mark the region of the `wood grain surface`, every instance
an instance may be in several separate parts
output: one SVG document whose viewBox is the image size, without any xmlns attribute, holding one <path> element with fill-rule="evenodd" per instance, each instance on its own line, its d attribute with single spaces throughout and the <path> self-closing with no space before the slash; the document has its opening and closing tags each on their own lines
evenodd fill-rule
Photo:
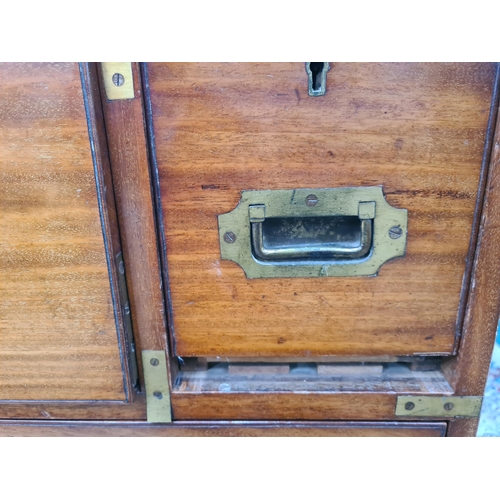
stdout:
<svg viewBox="0 0 500 500">
<path fill-rule="evenodd" d="M 499 256 L 500 240 L 500 113 L 498 113 L 496 129 L 493 144 L 485 198 L 482 213 L 478 244 L 475 255 L 469 298 L 467 305 L 463 333 L 457 357 L 445 364 L 444 371 L 457 395 L 468 396 L 483 395 L 494 345 L 500 310 L 500 260 Z M 453 436 L 475 436 L 479 419 L 473 419 L 465 423 L 456 421 L 451 424 L 449 433 Z"/>
<path fill-rule="evenodd" d="M 124 383 L 104 245 L 88 131 L 78 64 L 0 64 L 0 317 L 0 400 L 125 400 Z"/>
<path fill-rule="evenodd" d="M 147 65 L 161 200 L 161 210 L 172 310 L 175 352 L 179 356 L 260 356 L 399 355 L 453 353 L 456 334 L 456 324 L 473 220 L 495 73 L 494 64 L 343 64 L 331 64 L 325 97 L 308 97 L 304 63 L 180 64 L 155 63 Z M 241 190 L 312 188 L 382 185 L 388 202 L 409 212 L 407 254 L 384 265 L 377 277 L 304 279 L 247 279 L 237 263 L 220 260 L 217 215 L 232 210 L 239 202 Z"/>
<path fill-rule="evenodd" d="M 0 405 L 0 419 L 17 419 L 40 420 L 86 420 L 93 421 L 97 420 L 140 421 L 147 421 L 146 402 L 145 393 L 140 393 L 135 395 L 132 402 L 117 401 L 71 402 L 2 402 Z"/>
<path fill-rule="evenodd" d="M 479 418 L 464 418 L 462 419 L 455 419 L 449 422 L 446 435 L 448 437 L 476 437 L 477 430 L 478 426 Z"/>
<path fill-rule="evenodd" d="M 306 423 L 286 422 L 200 422 L 195 424 L 187 422 L 179 422 L 169 425 L 153 425 L 140 422 L 46 422 L 40 421 L 22 422 L 9 421 L 0 423 L 0 437 L 18 437 L 22 436 L 37 437 L 83 437 L 87 436 L 98 437 L 260 437 L 383 437 L 443 437 L 446 431 L 446 422 L 417 423 L 413 422 L 383 422 L 379 423 L 367 422 L 310 422 Z"/>
<path fill-rule="evenodd" d="M 166 329 L 166 322 L 159 257 L 159 244 L 157 240 L 146 134 L 141 81 L 138 63 L 132 63 L 133 70 L 135 99 L 107 101 L 101 74 L 101 92 L 107 137 L 120 232 L 136 347 L 137 352 L 148 350 L 168 349 Z M 139 371 L 141 378 L 141 386 L 145 387 L 142 375 L 142 359 L 138 355 Z"/>
<path fill-rule="evenodd" d="M 171 396 L 174 420 L 293 420 L 408 420 L 408 417 L 395 417 L 395 410 L 398 396 L 387 391 L 381 392 L 356 392 L 346 393 L 296 391 L 296 393 L 281 393 L 277 392 L 259 393 L 238 392 L 230 393 L 191 393 L 174 391 Z"/>
</svg>

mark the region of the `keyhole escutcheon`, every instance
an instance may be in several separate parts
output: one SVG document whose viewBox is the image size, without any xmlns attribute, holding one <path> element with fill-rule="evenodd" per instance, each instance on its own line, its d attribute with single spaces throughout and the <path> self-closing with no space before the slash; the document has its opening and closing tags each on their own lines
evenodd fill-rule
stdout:
<svg viewBox="0 0 500 500">
<path fill-rule="evenodd" d="M 328 71 L 330 67 L 328 62 L 306 62 L 305 64 L 306 72 L 308 76 L 308 94 L 311 96 L 321 96 L 325 94 L 326 90 L 326 76 Z"/>
</svg>

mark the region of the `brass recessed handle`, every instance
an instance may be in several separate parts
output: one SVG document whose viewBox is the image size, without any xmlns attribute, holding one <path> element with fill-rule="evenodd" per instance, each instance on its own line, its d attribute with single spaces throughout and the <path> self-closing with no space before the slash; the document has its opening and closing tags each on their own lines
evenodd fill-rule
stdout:
<svg viewBox="0 0 500 500">
<path fill-rule="evenodd" d="M 337 241 L 323 242 L 316 241 L 292 244 L 286 243 L 271 246 L 266 244 L 263 228 L 263 221 L 251 222 L 251 233 L 252 253 L 258 260 L 269 261 L 301 260 L 308 261 L 323 261 L 361 259 L 368 255 L 372 245 L 372 219 L 360 220 L 359 240 L 353 243 L 344 239 L 337 238 Z"/>
<path fill-rule="evenodd" d="M 406 210 L 390 206 L 385 199 L 381 186 L 367 187 L 315 188 L 302 188 L 283 190 L 243 191 L 240 202 L 233 210 L 218 216 L 219 236 L 221 258 L 235 262 L 243 268 L 247 278 L 313 278 L 363 276 L 374 276 L 385 262 L 405 254 L 408 219 Z"/>
</svg>

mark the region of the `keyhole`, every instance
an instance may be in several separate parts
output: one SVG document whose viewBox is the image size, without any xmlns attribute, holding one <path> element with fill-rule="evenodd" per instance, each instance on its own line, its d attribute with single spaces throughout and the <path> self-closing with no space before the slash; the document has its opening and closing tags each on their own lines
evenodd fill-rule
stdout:
<svg viewBox="0 0 500 500">
<path fill-rule="evenodd" d="M 310 68 L 312 75 L 312 89 L 315 91 L 321 90 L 321 78 L 324 67 L 324 62 L 311 62 L 310 64 Z"/>
<path fill-rule="evenodd" d="M 328 63 L 322 62 L 307 62 L 306 65 L 306 71 L 308 75 L 308 94 L 311 96 L 321 96 L 325 94 L 326 90 L 326 76 L 327 72 L 330 68 Z"/>
</svg>

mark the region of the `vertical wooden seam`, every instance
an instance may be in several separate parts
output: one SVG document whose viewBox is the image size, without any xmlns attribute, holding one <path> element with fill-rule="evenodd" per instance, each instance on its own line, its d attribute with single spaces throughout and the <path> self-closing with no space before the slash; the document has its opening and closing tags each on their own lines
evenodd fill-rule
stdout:
<svg viewBox="0 0 500 500">
<path fill-rule="evenodd" d="M 500 260 L 497 255 L 500 244 L 500 114 L 498 114 L 482 213 L 471 279 L 470 291 L 465 313 L 463 333 L 457 356 L 444 365 L 444 370 L 453 385 L 456 395 L 483 395 L 495 340 L 500 308 Z M 448 436 L 474 436 L 480 419 L 458 419 L 450 422 Z"/>
<path fill-rule="evenodd" d="M 141 71 L 143 87 L 147 134 L 149 150 L 150 166 L 153 183 L 155 218 L 157 225 L 157 230 L 158 240 L 161 246 L 160 251 L 160 259 L 163 285 L 163 292 L 167 315 L 167 328 L 169 333 L 167 343 L 167 353 L 169 354 L 167 359 L 169 379 L 171 391 L 173 393 L 174 383 L 178 369 L 178 367 L 175 362 L 175 334 L 173 322 L 173 316 L 172 303 L 170 295 L 170 287 L 168 275 L 168 270 L 166 240 L 164 232 L 164 226 L 158 167 L 156 152 L 156 148 L 152 106 L 147 63 L 141 63 Z"/>
<path fill-rule="evenodd" d="M 500 98 L 500 63 L 497 63 L 489 116 L 483 153 L 482 162 L 474 212 L 474 216 L 466 262 L 463 278 L 456 324 L 455 343 L 453 349 L 453 355 L 457 354 L 463 330 L 473 268 L 476 246 L 478 242 L 478 238 L 482 212 L 486 186 L 492 152 L 492 145 L 494 141 L 496 126 L 495 128 Z"/>
<path fill-rule="evenodd" d="M 98 66 L 101 86 L 101 97 L 107 134 L 109 152 L 123 252 L 137 354 L 141 387 L 144 388 L 144 375 L 140 350 L 161 350 L 169 352 L 167 338 L 165 311 L 165 302 L 162 290 L 162 278 L 159 251 L 159 244 L 154 208 L 152 178 L 149 165 L 150 161 L 140 69 L 137 63 L 132 63 L 135 97 L 130 99 L 107 101 L 102 80 L 102 72 Z"/>
<path fill-rule="evenodd" d="M 109 280 L 118 339 L 118 344 L 126 402 L 131 402 L 133 398 L 132 382 L 130 378 L 129 364 L 127 358 L 127 345 L 118 290 L 118 278 L 114 258 L 121 250 L 117 223 L 113 225 L 110 219 L 110 211 L 115 212 L 113 191 L 108 186 L 110 178 L 106 183 L 106 173 L 110 174 L 109 169 L 109 161 L 103 120 L 99 109 L 97 81 L 95 73 L 95 66 L 91 67 L 89 63 L 79 63 L 84 104 L 87 121 L 91 153 L 94 169 L 94 174 L 99 211 L 108 271 Z"/>
</svg>

